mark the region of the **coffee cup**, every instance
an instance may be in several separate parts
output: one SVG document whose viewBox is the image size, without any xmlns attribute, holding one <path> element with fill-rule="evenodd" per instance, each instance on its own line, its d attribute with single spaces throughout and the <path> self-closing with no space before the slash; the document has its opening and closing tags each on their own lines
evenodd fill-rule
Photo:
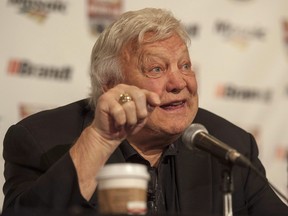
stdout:
<svg viewBox="0 0 288 216">
<path fill-rule="evenodd" d="M 97 178 L 98 185 L 97 187 L 98 191 L 98 195 L 99 209 L 101 214 L 135 214 L 142 215 L 146 214 L 147 210 L 147 192 L 148 182 L 150 178 L 149 174 L 145 165 L 132 163 L 117 163 L 115 164 L 110 164 L 106 165 L 101 169 Z"/>
</svg>

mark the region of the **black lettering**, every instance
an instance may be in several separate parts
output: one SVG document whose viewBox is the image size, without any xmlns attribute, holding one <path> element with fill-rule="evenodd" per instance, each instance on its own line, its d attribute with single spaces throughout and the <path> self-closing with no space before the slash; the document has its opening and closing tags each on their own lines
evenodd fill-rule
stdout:
<svg viewBox="0 0 288 216">
<path fill-rule="evenodd" d="M 255 37 L 259 39 L 261 39 L 265 37 L 266 35 L 264 30 L 262 29 L 256 29 L 255 32 Z"/>
<path fill-rule="evenodd" d="M 233 98 L 234 96 L 235 98 L 236 93 L 235 89 L 233 87 L 229 86 L 225 88 L 224 93 L 225 96 Z"/>
<path fill-rule="evenodd" d="M 32 75 L 33 71 L 33 70 L 32 66 L 28 63 L 27 62 L 23 62 L 21 65 L 21 67 L 20 72 L 21 70 L 20 74 L 23 75 Z"/>
<path fill-rule="evenodd" d="M 195 25 L 188 25 L 190 26 L 186 26 L 186 29 L 188 33 L 190 36 L 194 36 L 194 37 L 198 35 L 199 30 L 199 26 Z"/>
<path fill-rule="evenodd" d="M 60 2 L 56 1 L 52 2 L 50 2 L 46 3 L 46 9 L 50 11 L 64 11 L 66 9 L 65 5 Z"/>
<path fill-rule="evenodd" d="M 24 62 L 19 62 L 19 71 L 16 72 L 19 73 L 19 74 L 27 76 L 32 76 L 47 79 L 66 80 L 67 80 L 71 79 L 72 73 L 72 71 L 70 67 L 66 66 L 67 67 L 58 68 L 54 67 L 40 66 L 34 65 L 26 61 L 22 61 Z"/>
<path fill-rule="evenodd" d="M 227 87 L 223 87 L 223 97 L 234 99 L 245 100 L 261 100 L 266 102 L 271 100 L 272 98 L 272 93 L 274 93 L 270 90 L 262 91 L 255 89 L 243 89 L 232 86 L 225 86 Z M 287 96 L 288 94 L 288 86 L 287 88 Z"/>
<path fill-rule="evenodd" d="M 62 12 L 66 10 L 66 5 L 60 1 L 52 1 L 46 2 L 48 1 L 34 0 L 9 0 L 9 3 L 17 5 L 19 5 L 21 11 L 40 11 L 44 12 L 53 11 L 57 11 Z"/>
<path fill-rule="evenodd" d="M 45 78 L 53 78 L 53 69 L 49 68 L 45 68 Z"/>
<path fill-rule="evenodd" d="M 14 4 L 19 4 L 19 2 L 23 1 L 21 0 L 9 0 L 9 3 Z"/>
<path fill-rule="evenodd" d="M 41 1 L 35 1 L 32 3 L 34 3 L 30 9 L 30 10 L 39 11 L 46 12 L 45 5 L 45 3 Z"/>
<path fill-rule="evenodd" d="M 254 26 L 253 28 L 234 26 L 229 23 L 223 21 L 219 21 L 215 24 L 216 32 L 220 34 L 221 34 L 226 37 L 238 37 L 242 38 L 246 40 L 250 38 L 259 39 L 263 39 L 266 35 L 266 34 L 263 28 L 257 27 L 255 28 Z"/>
<path fill-rule="evenodd" d="M 25 11 L 29 10 L 30 7 L 31 9 L 31 1 L 24 0 L 21 2 L 19 2 L 19 4 L 21 11 Z"/>
<path fill-rule="evenodd" d="M 48 72 L 47 68 L 41 67 L 39 69 L 38 76 L 41 77 L 46 78 L 48 76 Z"/>
<path fill-rule="evenodd" d="M 61 70 L 54 68 L 52 69 L 51 70 L 51 77 L 57 79 L 61 79 L 60 74 L 61 76 L 60 71 Z"/>
<path fill-rule="evenodd" d="M 60 75 L 61 73 L 60 78 L 64 80 L 69 80 L 71 77 L 71 69 L 68 67 L 64 68 L 63 68 L 60 73 Z"/>
<path fill-rule="evenodd" d="M 216 23 L 216 31 L 220 33 L 226 34 L 230 32 L 231 30 L 231 25 L 227 23 L 223 22 L 220 22 Z"/>
</svg>

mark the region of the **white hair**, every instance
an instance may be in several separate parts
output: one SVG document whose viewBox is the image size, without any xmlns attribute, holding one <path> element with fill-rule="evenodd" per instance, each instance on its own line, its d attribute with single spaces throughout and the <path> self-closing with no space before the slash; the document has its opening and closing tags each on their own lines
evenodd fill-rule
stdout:
<svg viewBox="0 0 288 216">
<path fill-rule="evenodd" d="M 118 19 L 104 30 L 100 35 L 93 48 L 91 56 L 91 72 L 90 70 L 91 84 L 90 103 L 92 107 L 95 107 L 99 97 L 104 91 L 104 87 L 111 86 L 121 83 L 124 77 L 121 71 L 120 62 L 120 54 L 124 46 L 128 43 L 132 41 L 136 43 L 139 46 L 144 39 L 144 35 L 149 32 L 154 32 L 153 36 L 148 38 L 150 40 L 145 42 L 154 42 L 168 38 L 174 34 L 177 33 L 186 44 L 190 43 L 190 38 L 184 27 L 179 20 L 174 17 L 171 12 L 163 9 L 149 8 L 139 10 L 123 13 Z"/>
</svg>

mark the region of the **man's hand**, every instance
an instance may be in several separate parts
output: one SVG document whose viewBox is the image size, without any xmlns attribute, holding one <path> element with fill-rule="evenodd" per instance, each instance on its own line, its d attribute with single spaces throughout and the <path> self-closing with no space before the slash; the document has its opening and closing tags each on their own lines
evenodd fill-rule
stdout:
<svg viewBox="0 0 288 216">
<path fill-rule="evenodd" d="M 83 197 L 87 200 L 89 200 L 93 194 L 97 186 L 96 177 L 101 168 L 121 142 L 128 136 L 137 133 L 145 124 L 152 109 L 160 104 L 159 96 L 155 93 L 129 85 L 120 84 L 106 92 L 100 96 L 96 105 L 94 120 L 91 125 L 84 129 L 74 146 L 69 151 L 77 173 L 80 190 Z M 119 102 L 120 95 L 125 93 L 129 95 L 132 100 L 124 103 Z"/>
<path fill-rule="evenodd" d="M 128 135 L 137 133 L 145 124 L 150 111 L 156 106 L 160 105 L 160 100 L 157 94 L 144 89 L 139 89 L 138 87 L 120 84 L 106 92 L 100 97 L 96 106 L 95 114 L 95 118 L 92 125 L 100 135 L 108 140 L 116 140 L 121 141 L 125 139 Z M 129 95 L 133 100 L 126 102 L 122 104 L 119 101 L 120 95 L 125 93 Z"/>
</svg>

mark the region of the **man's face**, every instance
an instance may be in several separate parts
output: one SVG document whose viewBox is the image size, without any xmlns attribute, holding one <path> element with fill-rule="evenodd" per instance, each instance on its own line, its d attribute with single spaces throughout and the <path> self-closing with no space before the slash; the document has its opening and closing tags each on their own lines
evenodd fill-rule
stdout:
<svg viewBox="0 0 288 216">
<path fill-rule="evenodd" d="M 136 52 L 129 49 L 125 49 L 122 55 L 122 70 L 125 75 L 124 83 L 131 85 L 134 85 L 140 88 L 155 92 L 159 95 L 161 101 L 161 105 L 155 108 L 149 115 L 147 123 L 144 128 L 148 128 L 155 132 L 174 135 L 177 134 L 182 133 L 194 118 L 198 109 L 198 103 L 197 84 L 195 75 L 191 68 L 191 64 L 188 50 L 185 44 L 177 34 L 167 39 L 150 43 L 143 43 Z M 150 36 L 152 35 L 146 35 L 146 38 Z"/>
</svg>

